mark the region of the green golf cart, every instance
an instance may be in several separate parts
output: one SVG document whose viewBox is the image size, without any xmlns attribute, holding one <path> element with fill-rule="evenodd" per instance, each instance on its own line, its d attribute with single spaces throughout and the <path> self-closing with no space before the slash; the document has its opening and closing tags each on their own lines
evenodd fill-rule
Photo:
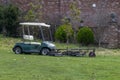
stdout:
<svg viewBox="0 0 120 80">
<path fill-rule="evenodd" d="M 13 48 L 13 52 L 16 54 L 29 53 L 38 53 L 42 55 L 48 55 L 50 51 L 55 50 L 55 45 L 52 43 L 48 41 L 42 41 L 41 43 L 39 42 L 35 42 L 33 41 L 34 39 L 33 35 L 30 35 L 30 32 L 29 27 L 36 27 L 40 28 L 40 29 L 42 36 L 43 40 L 44 38 L 42 27 L 48 27 L 48 28 L 51 26 L 44 23 L 40 23 L 28 22 L 23 22 L 25 23 L 20 23 L 21 26 L 22 24 L 23 32 L 23 42 L 16 43 Z M 25 35 L 25 32 L 24 27 L 27 26 L 28 30 L 27 28 L 28 32 L 28 35 Z"/>
</svg>

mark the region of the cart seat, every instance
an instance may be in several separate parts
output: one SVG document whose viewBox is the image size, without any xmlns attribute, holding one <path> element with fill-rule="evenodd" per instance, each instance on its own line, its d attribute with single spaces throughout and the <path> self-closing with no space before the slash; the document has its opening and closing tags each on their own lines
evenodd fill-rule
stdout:
<svg viewBox="0 0 120 80">
<path fill-rule="evenodd" d="M 24 42 L 24 44 L 30 44 L 41 45 L 41 43 L 37 42 Z"/>
<path fill-rule="evenodd" d="M 29 44 L 34 44 L 41 45 L 41 43 L 37 42 L 32 42 Z"/>
<path fill-rule="evenodd" d="M 23 35 L 23 39 L 28 40 L 34 40 L 34 39 L 33 35 Z"/>
</svg>

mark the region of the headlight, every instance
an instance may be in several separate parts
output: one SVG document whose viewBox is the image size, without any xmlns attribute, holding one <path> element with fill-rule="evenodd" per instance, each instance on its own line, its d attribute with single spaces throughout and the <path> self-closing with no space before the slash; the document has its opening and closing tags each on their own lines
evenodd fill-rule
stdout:
<svg viewBox="0 0 120 80">
<path fill-rule="evenodd" d="M 50 44 L 48 45 L 54 47 L 56 45 L 52 44 Z"/>
</svg>

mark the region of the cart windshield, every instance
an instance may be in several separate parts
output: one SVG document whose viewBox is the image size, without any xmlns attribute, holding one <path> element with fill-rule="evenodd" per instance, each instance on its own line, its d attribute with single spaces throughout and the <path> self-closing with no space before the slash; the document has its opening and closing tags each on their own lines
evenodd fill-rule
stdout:
<svg viewBox="0 0 120 80">
<path fill-rule="evenodd" d="M 28 40 L 34 40 L 33 34 L 32 36 L 30 33 L 30 28 L 28 27 L 39 27 L 40 29 L 41 34 L 43 41 L 45 40 L 42 27 L 48 27 L 49 28 L 51 26 L 45 23 L 33 22 L 23 22 L 19 24 L 23 26 L 23 39 Z M 24 27 L 27 26 L 27 29 L 28 35 L 25 35 L 25 32 Z M 50 34 L 50 36 L 51 36 L 51 35 Z"/>
</svg>

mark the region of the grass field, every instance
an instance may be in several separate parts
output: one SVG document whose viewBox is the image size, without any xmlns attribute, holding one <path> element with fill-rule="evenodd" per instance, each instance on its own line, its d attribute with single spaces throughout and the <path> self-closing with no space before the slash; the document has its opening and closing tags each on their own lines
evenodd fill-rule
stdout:
<svg viewBox="0 0 120 80">
<path fill-rule="evenodd" d="M 19 42 L 21 40 L 19 39 L 7 38 L 0 36 L 0 80 L 120 80 L 120 50 L 118 49 L 111 49 L 97 48 L 96 51 L 97 57 L 93 58 L 85 57 L 58 57 L 44 56 L 32 54 L 33 55 L 24 55 L 26 54 L 18 55 L 14 54 L 11 50 L 15 42 Z M 65 49 L 66 45 L 64 44 L 58 44 L 58 43 L 56 44 L 58 48 L 62 48 L 64 46 Z M 68 46 L 71 47 L 77 47 L 77 46 L 72 44 Z"/>
</svg>

